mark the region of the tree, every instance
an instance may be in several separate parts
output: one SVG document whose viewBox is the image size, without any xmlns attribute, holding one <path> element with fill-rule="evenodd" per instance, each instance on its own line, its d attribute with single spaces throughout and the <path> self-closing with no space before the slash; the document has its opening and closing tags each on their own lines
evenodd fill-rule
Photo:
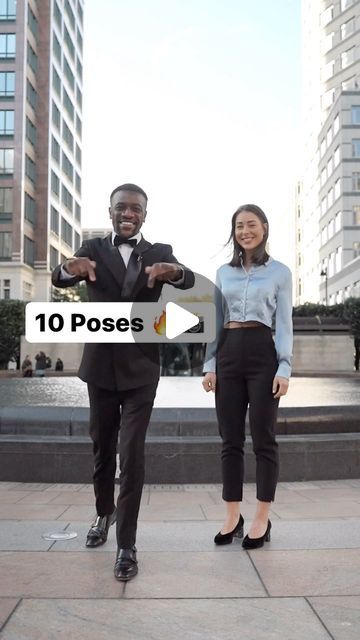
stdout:
<svg viewBox="0 0 360 640">
<path fill-rule="evenodd" d="M 360 298 L 351 297 L 346 300 L 344 304 L 344 318 L 349 324 L 352 335 L 357 338 L 360 338 Z"/>
<path fill-rule="evenodd" d="M 25 332 L 25 303 L 20 300 L 0 300 L 0 369 L 6 369 L 10 360 L 16 360 L 18 367 L 20 356 L 20 338 Z"/>
<path fill-rule="evenodd" d="M 52 292 L 52 302 L 88 302 L 88 296 L 86 287 L 85 283 L 79 283 L 71 287 L 65 288 L 64 289 L 60 288 L 53 287 Z"/>
</svg>

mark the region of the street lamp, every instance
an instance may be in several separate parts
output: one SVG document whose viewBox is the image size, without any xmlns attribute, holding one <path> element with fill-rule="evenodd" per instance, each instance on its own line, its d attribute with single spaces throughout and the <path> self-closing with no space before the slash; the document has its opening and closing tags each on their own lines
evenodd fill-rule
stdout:
<svg viewBox="0 0 360 640">
<path fill-rule="evenodd" d="M 328 276 L 327 269 L 326 267 L 321 270 L 320 275 L 321 276 L 325 277 L 325 303 L 327 307 L 328 305 Z"/>
</svg>

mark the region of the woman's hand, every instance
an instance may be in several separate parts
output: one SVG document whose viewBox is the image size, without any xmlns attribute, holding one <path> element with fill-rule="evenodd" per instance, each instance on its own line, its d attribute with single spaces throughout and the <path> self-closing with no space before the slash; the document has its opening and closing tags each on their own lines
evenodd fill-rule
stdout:
<svg viewBox="0 0 360 640">
<path fill-rule="evenodd" d="M 214 392 L 216 388 L 216 374 L 213 372 L 207 372 L 203 378 L 202 385 L 203 387 L 206 392 L 212 391 Z"/>
<path fill-rule="evenodd" d="M 282 396 L 286 395 L 289 385 L 289 381 L 287 378 L 279 376 L 275 376 L 273 381 L 272 390 L 275 399 L 277 399 L 281 397 Z"/>
</svg>

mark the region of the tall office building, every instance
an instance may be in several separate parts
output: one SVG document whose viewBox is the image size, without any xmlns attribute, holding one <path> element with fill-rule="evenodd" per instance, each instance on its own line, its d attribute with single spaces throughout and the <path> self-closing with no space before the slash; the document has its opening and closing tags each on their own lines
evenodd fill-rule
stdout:
<svg viewBox="0 0 360 640">
<path fill-rule="evenodd" d="M 63 259 L 71 255 L 81 244 L 82 79 L 83 0 L 0 0 L 0 298 L 51 301 L 51 269 Z"/>
<path fill-rule="evenodd" d="M 303 38 L 303 169 L 301 179 L 297 185 L 296 234 L 297 265 L 296 274 L 296 304 L 308 301 L 319 301 L 330 304 L 340 302 L 350 296 L 360 296 L 360 40 L 360 0 L 302 0 Z"/>
</svg>

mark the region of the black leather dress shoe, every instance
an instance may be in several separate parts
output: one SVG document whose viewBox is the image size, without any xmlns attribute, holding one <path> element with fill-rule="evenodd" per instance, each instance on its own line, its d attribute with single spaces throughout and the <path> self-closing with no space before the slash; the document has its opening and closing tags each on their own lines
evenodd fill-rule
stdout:
<svg viewBox="0 0 360 640">
<path fill-rule="evenodd" d="M 122 581 L 128 581 L 134 577 L 135 577 L 138 572 L 138 567 L 136 555 L 136 547 L 134 546 L 131 548 L 123 548 L 118 550 L 117 556 L 114 568 L 114 575 L 117 580 Z"/>
<path fill-rule="evenodd" d="M 86 546 L 91 548 L 99 546 L 103 544 L 107 541 L 109 527 L 116 521 L 116 508 L 111 515 L 104 516 L 102 517 L 98 515 L 88 532 L 86 542 Z"/>
</svg>

